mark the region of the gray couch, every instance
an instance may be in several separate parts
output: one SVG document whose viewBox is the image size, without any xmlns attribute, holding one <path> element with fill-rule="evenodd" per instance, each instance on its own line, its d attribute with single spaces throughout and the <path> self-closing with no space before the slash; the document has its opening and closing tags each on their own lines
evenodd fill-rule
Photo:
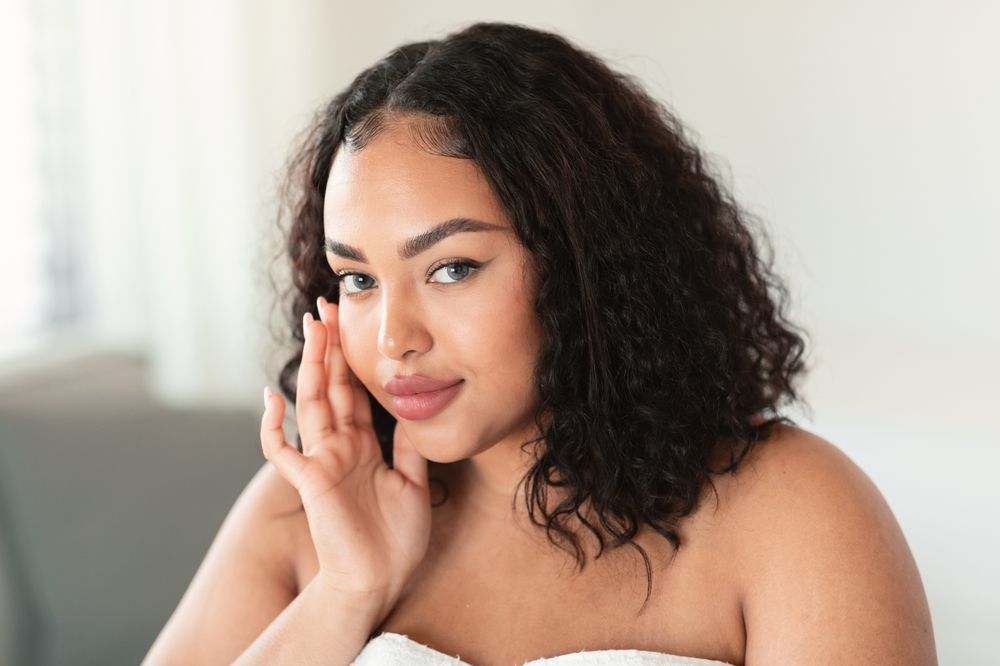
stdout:
<svg viewBox="0 0 1000 666">
<path fill-rule="evenodd" d="M 257 412 L 181 411 L 157 405 L 144 390 L 144 371 L 140 359 L 104 354 L 0 380 L 0 664 L 49 665 L 137 664 L 178 602 L 230 506 L 264 460 L 260 451 Z"/>
</svg>

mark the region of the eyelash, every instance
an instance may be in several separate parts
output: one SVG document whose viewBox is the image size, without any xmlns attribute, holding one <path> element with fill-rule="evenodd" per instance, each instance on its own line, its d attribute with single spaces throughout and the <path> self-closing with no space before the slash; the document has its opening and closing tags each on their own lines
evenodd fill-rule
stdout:
<svg viewBox="0 0 1000 666">
<path fill-rule="evenodd" d="M 428 278 L 438 271 L 443 268 L 455 266 L 467 266 L 472 270 L 463 278 L 454 282 L 440 284 L 457 284 L 468 281 L 474 273 L 481 269 L 482 263 L 477 261 L 452 259 L 440 262 L 432 267 L 427 274 Z M 354 275 L 363 275 L 370 278 L 371 277 L 356 271 L 344 270 L 335 273 L 334 286 L 339 289 L 345 278 Z M 349 298 L 356 298 L 362 296 L 372 289 L 367 289 L 352 293 L 344 291 L 342 293 Z"/>
</svg>

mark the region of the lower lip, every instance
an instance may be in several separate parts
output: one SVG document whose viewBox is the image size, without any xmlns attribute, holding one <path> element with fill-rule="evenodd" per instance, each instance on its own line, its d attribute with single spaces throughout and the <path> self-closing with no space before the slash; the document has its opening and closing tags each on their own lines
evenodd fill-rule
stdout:
<svg viewBox="0 0 1000 666">
<path fill-rule="evenodd" d="M 389 396 L 398 417 L 410 420 L 418 420 L 428 418 L 437 414 L 447 406 L 459 391 L 464 380 L 455 385 L 434 391 L 402 396 Z"/>
</svg>

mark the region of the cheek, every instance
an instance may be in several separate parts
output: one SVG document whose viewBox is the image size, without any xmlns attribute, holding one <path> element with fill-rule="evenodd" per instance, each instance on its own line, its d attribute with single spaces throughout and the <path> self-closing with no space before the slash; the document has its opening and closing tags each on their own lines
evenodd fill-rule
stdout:
<svg viewBox="0 0 1000 666">
<path fill-rule="evenodd" d="M 482 301 L 465 305 L 457 309 L 451 309 L 440 317 L 439 322 L 433 329 L 432 334 L 436 341 L 446 343 L 449 348 L 460 353 L 465 357 L 490 357 L 495 343 L 493 338 L 496 333 L 494 323 L 495 311 L 482 307 Z"/>
<path fill-rule="evenodd" d="M 509 388 L 514 384 L 523 385 L 533 381 L 532 375 L 541 344 L 541 325 L 531 306 L 498 294 L 496 298 L 478 300 L 461 309 L 462 315 L 458 317 L 453 316 L 441 334 L 446 335 L 453 349 L 460 350 L 463 357 L 472 360 L 484 377 L 502 384 Z"/>
<path fill-rule="evenodd" d="M 352 323 L 350 318 L 341 317 L 338 322 L 338 329 L 340 337 L 341 350 L 349 366 L 356 376 L 367 384 L 368 380 L 367 374 L 369 370 L 368 366 L 372 365 L 365 359 L 365 347 L 363 339 L 365 333 L 359 329 L 357 325 Z"/>
<path fill-rule="evenodd" d="M 457 299 L 453 302 L 443 304 L 439 311 L 434 313 L 429 319 L 433 322 L 431 329 L 434 338 L 467 359 L 481 359 L 485 361 L 492 359 L 505 351 L 510 341 L 510 334 L 512 327 L 511 303 L 503 298 L 501 293 L 474 293 L 467 298 Z"/>
</svg>

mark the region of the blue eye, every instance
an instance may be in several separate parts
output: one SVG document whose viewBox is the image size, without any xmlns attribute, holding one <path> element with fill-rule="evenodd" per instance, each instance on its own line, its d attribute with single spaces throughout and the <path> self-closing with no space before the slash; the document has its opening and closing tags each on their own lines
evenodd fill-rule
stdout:
<svg viewBox="0 0 1000 666">
<path fill-rule="evenodd" d="M 445 281 L 441 283 L 448 284 L 461 281 L 467 277 L 476 267 L 469 263 L 465 262 L 453 262 L 442 266 L 432 272 L 432 275 L 441 272 L 449 278 L 455 278 L 452 283 Z M 459 274 L 456 277 L 455 273 Z"/>
<path fill-rule="evenodd" d="M 367 290 L 362 283 L 366 280 L 371 281 L 371 277 L 358 273 L 340 273 L 340 282 L 344 289 L 344 293 L 351 297 Z M 358 288 L 356 291 L 352 291 L 352 286 Z"/>
</svg>

